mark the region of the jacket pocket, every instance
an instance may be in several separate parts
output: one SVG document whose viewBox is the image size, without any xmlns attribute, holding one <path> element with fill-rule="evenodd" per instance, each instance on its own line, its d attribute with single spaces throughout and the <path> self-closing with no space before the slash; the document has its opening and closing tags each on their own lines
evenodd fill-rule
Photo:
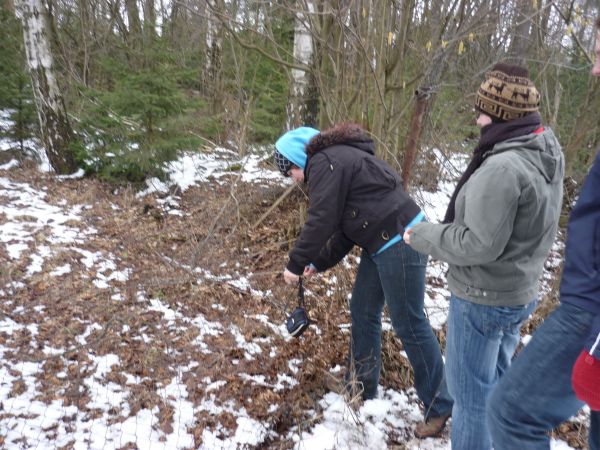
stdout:
<svg viewBox="0 0 600 450">
<path fill-rule="evenodd" d="M 365 158 L 361 169 L 364 175 L 370 184 L 379 188 L 391 191 L 395 189 L 398 183 L 398 180 L 391 169 L 382 161 L 377 160 L 374 158 Z"/>
<path fill-rule="evenodd" d="M 343 232 L 347 237 L 358 245 L 364 248 L 368 243 L 373 232 L 374 228 L 378 221 L 369 208 L 363 207 L 359 210 L 356 206 L 352 206 L 346 209 L 343 214 L 341 227 Z"/>
</svg>

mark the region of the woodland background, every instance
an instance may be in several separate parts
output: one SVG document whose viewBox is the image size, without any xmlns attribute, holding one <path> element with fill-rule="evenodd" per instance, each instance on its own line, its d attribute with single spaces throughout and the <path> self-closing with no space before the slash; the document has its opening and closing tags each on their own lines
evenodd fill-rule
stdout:
<svg viewBox="0 0 600 450">
<path fill-rule="evenodd" d="M 139 182 L 150 176 L 164 176 L 163 163 L 176 158 L 177 153 L 219 143 L 241 154 L 251 152 L 252 144 L 271 144 L 286 129 L 305 124 L 323 129 L 341 121 L 357 121 L 373 134 L 380 155 L 396 166 L 409 184 L 415 160 L 422 160 L 421 149 L 464 150 L 462 143 L 477 136 L 472 107 L 477 86 L 494 63 L 506 59 L 526 65 L 542 95 L 541 110 L 545 122 L 556 130 L 568 160 L 568 175 L 581 180 L 600 141 L 600 93 L 589 72 L 595 31 L 592 25 L 600 10 L 598 0 L 321 0 L 273 1 L 221 0 L 1 0 L 0 108 L 9 111 L 14 124 L 7 133 L 19 144 L 15 151 L 22 155 L 28 152 L 27 138 L 40 137 L 53 167 L 62 174 L 83 166 L 87 173 L 118 182 Z M 417 182 L 436 182 L 430 176 L 416 176 Z"/>
<path fill-rule="evenodd" d="M 478 135 L 473 108 L 475 93 L 485 74 L 496 62 L 506 60 L 526 65 L 542 95 L 541 114 L 562 142 L 567 161 L 564 219 L 600 143 L 600 88 L 589 72 L 600 5 L 597 0 L 346 0 L 334 1 L 0 0 L 0 445 L 9 448 L 163 448 L 449 449 L 448 431 L 436 439 L 416 440 L 413 427 L 423 416 L 414 393 L 410 365 L 388 322 L 384 321 L 381 396 L 363 404 L 342 395 L 350 325 L 347 303 L 358 255 L 355 251 L 341 265 L 307 282 L 307 302 L 313 324 L 300 339 L 291 339 L 284 326 L 287 309 L 296 302 L 295 292 L 281 282 L 281 271 L 306 215 L 306 195 L 279 176 L 271 162 L 272 144 L 282 132 L 302 124 L 323 129 L 343 120 L 361 123 L 375 139 L 378 154 L 401 172 L 411 192 L 433 222 L 439 220 Z M 524 344 L 556 303 L 564 236 L 560 230 L 541 279 L 540 305 L 522 331 Z M 448 295 L 444 263 L 431 260 L 428 266 L 426 311 L 443 348 Z M 553 432 L 553 449 L 586 448 L 587 413 L 586 409 Z M 53 167 L 56 173 L 39 171 L 40 164 Z"/>
</svg>

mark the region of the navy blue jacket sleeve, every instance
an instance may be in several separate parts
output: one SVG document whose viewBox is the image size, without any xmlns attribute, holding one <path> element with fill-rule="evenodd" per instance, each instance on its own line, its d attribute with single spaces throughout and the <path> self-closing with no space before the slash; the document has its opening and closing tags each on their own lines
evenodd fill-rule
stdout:
<svg viewBox="0 0 600 450">
<path fill-rule="evenodd" d="M 345 236 L 341 230 L 339 230 L 333 234 L 321 251 L 318 258 L 312 262 L 319 272 L 324 271 L 336 265 L 343 258 L 348 254 L 355 244 Z"/>
<path fill-rule="evenodd" d="M 570 214 L 565 251 L 565 260 L 560 290 L 561 301 L 575 305 L 593 314 L 595 319 L 585 342 L 585 348 L 600 360 L 600 152 L 596 158 L 584 183 L 575 206 Z"/>
</svg>

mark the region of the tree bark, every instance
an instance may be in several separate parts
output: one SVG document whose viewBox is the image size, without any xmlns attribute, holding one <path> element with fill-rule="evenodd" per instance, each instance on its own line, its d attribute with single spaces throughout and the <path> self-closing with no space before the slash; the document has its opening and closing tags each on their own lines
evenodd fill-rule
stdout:
<svg viewBox="0 0 600 450">
<path fill-rule="evenodd" d="M 13 0 L 4 0 L 4 7 L 6 11 L 10 13 L 14 13 L 15 9 L 14 3 Z"/>
<path fill-rule="evenodd" d="M 91 15 L 90 6 L 87 0 L 79 0 L 78 2 L 80 23 L 81 51 L 81 78 L 84 85 L 88 87 L 90 54 L 88 46 L 88 35 L 91 31 L 92 13 Z"/>
<path fill-rule="evenodd" d="M 448 59 L 450 55 L 448 51 L 440 47 L 434 55 L 427 65 L 427 71 L 419 87 L 415 92 L 414 97 L 415 103 L 409 131 L 403 157 L 402 170 L 403 187 L 407 190 L 412 173 L 412 167 L 418 153 L 419 144 L 424 126 L 425 120 L 428 114 L 436 91 L 443 74 L 447 67 Z M 442 43 L 445 31 L 445 25 L 442 18 L 443 2 L 438 0 L 432 4 L 431 17 L 431 26 L 432 31 L 437 38 L 436 41 Z M 452 13 L 457 3 L 453 3 Z"/>
<path fill-rule="evenodd" d="M 531 0 L 516 0 L 515 19 L 516 26 L 513 34 L 509 52 L 512 56 L 512 60 L 517 64 L 523 65 L 528 56 L 531 45 L 532 26 L 533 4 Z"/>
<path fill-rule="evenodd" d="M 311 81 L 312 79 L 308 70 L 291 69 L 290 74 L 290 95 L 287 108 L 287 118 L 286 129 L 291 129 L 303 125 L 307 125 L 316 126 L 317 118 L 315 108 L 310 105 L 308 95 L 311 91 Z M 302 11 L 298 13 L 295 19 L 293 53 L 294 61 L 310 68 L 313 57 L 314 49 L 312 40 L 312 36 L 308 27 L 309 15 L 315 13 L 315 7 L 312 0 L 305 0 L 306 11 Z"/>
<path fill-rule="evenodd" d="M 151 40 L 156 37 L 156 11 L 155 4 L 154 0 L 146 0 L 143 7 L 144 15 L 144 25 L 143 27 L 144 31 L 144 35 L 146 40 L 145 44 L 149 45 Z"/>
<path fill-rule="evenodd" d="M 137 0 L 125 0 L 125 4 L 127 15 L 129 29 L 128 30 L 129 44 L 135 49 L 139 49 L 140 44 L 142 36 L 142 27 L 141 25 L 139 9 L 137 4 Z"/>
<path fill-rule="evenodd" d="M 15 5 L 21 13 L 27 62 L 32 82 L 33 92 L 38 114 L 43 143 L 49 160 L 55 171 L 61 174 L 71 173 L 76 169 L 76 165 L 71 146 L 74 139 L 74 135 L 69 122 L 61 91 L 58 85 L 54 69 L 53 58 L 50 47 L 48 34 L 50 29 L 48 12 L 41 0 L 16 0 Z"/>
<path fill-rule="evenodd" d="M 415 92 L 414 98 L 415 102 L 414 111 L 412 116 L 411 123 L 402 165 L 402 174 L 403 188 L 407 191 L 414 161 L 418 152 L 418 147 L 424 124 L 424 120 L 432 92 L 427 89 L 418 88 Z"/>
<path fill-rule="evenodd" d="M 205 66 L 203 72 L 203 85 L 204 91 L 212 98 L 212 107 L 214 112 L 221 108 L 220 102 L 222 101 L 222 86 L 220 74 L 222 69 L 222 59 L 223 33 L 218 21 L 214 15 L 221 12 L 222 5 L 214 5 L 209 6 L 206 11 L 207 16 L 205 42 L 206 52 Z"/>
</svg>

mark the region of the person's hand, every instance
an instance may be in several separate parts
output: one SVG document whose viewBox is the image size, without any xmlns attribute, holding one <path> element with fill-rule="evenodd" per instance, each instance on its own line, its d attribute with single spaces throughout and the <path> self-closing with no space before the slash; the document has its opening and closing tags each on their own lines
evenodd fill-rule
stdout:
<svg viewBox="0 0 600 450">
<path fill-rule="evenodd" d="M 291 285 L 298 284 L 299 280 L 299 276 L 291 272 L 287 269 L 285 269 L 283 273 L 284 280 L 286 284 Z"/>
<path fill-rule="evenodd" d="M 410 245 L 411 236 L 412 230 L 410 229 L 406 229 L 403 235 L 403 240 L 404 240 L 406 244 Z"/>
<path fill-rule="evenodd" d="M 308 265 L 310 266 L 306 266 L 303 273 L 303 276 L 308 279 L 310 278 L 317 273 L 317 269 L 312 265 Z"/>
</svg>

